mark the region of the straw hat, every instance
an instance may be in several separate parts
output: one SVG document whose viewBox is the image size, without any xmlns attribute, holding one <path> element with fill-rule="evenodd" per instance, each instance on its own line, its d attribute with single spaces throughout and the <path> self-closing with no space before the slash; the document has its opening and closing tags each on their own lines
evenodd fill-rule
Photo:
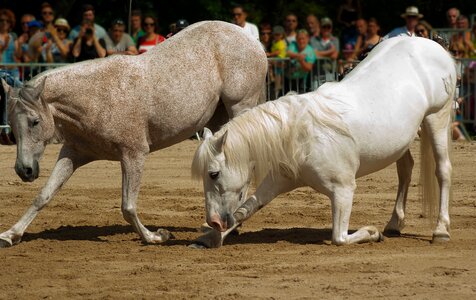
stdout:
<svg viewBox="0 0 476 300">
<path fill-rule="evenodd" d="M 63 18 L 58 18 L 54 23 L 55 26 L 59 27 L 63 27 L 67 29 L 68 31 L 70 30 L 70 26 L 67 20 Z"/>
<path fill-rule="evenodd" d="M 401 14 L 402 19 L 403 18 L 410 17 L 415 17 L 422 18 L 423 16 L 423 14 L 420 14 L 418 8 L 414 6 L 409 6 L 408 8 L 407 6 L 405 13 Z"/>
</svg>

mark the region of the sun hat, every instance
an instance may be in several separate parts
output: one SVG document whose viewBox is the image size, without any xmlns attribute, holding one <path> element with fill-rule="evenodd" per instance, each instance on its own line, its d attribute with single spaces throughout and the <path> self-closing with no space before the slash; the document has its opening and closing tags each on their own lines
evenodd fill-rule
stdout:
<svg viewBox="0 0 476 300">
<path fill-rule="evenodd" d="M 43 28 L 43 24 L 40 22 L 36 20 L 35 20 L 28 22 L 27 25 L 29 28 L 37 27 L 40 28 Z"/>
<path fill-rule="evenodd" d="M 320 24 L 321 22 L 321 26 L 329 25 L 332 26 L 333 24 L 331 19 L 327 17 L 323 17 L 325 18 L 322 18 Z"/>
<path fill-rule="evenodd" d="M 403 18 L 410 17 L 414 17 L 423 18 L 423 14 L 420 14 L 418 8 L 414 6 L 409 6 L 408 8 L 407 6 L 405 13 L 401 14 L 402 19 Z"/>
<path fill-rule="evenodd" d="M 63 18 L 59 18 L 55 20 L 54 25 L 60 27 L 64 27 L 68 30 L 70 30 L 70 26 L 67 20 Z"/>
<path fill-rule="evenodd" d="M 278 25 L 279 26 L 274 26 L 272 32 L 274 34 L 284 34 L 285 32 L 284 28 L 283 27 Z"/>
</svg>

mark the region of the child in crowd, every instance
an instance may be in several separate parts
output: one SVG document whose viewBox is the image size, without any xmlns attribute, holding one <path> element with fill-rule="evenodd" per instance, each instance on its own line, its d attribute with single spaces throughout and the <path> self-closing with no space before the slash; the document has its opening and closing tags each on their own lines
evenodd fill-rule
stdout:
<svg viewBox="0 0 476 300">
<path fill-rule="evenodd" d="M 287 45 L 285 39 L 285 29 L 281 26 L 275 26 L 272 33 L 273 35 L 273 39 L 271 47 L 271 51 L 268 55 L 268 57 L 275 57 L 283 60 L 286 56 L 286 51 Z M 277 61 L 272 63 L 273 72 L 272 73 L 274 76 L 274 81 L 275 97 L 278 97 L 277 92 L 281 90 L 283 85 L 282 82 L 283 69 L 284 65 L 282 61 Z"/>
</svg>

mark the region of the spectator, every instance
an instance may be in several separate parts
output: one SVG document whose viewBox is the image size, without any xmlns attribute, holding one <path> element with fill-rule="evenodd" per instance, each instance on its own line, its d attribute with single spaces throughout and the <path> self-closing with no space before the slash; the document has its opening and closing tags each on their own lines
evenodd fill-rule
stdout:
<svg viewBox="0 0 476 300">
<path fill-rule="evenodd" d="M 271 51 L 268 55 L 268 57 L 277 57 L 282 59 L 286 57 L 286 48 L 287 50 L 285 39 L 285 31 L 283 27 L 281 26 L 275 26 L 272 31 L 273 37 L 272 45 L 271 47 Z"/>
<path fill-rule="evenodd" d="M 189 22 L 185 19 L 179 19 L 175 24 L 175 34 L 179 32 L 189 26 Z"/>
<path fill-rule="evenodd" d="M 260 41 L 264 49 L 268 56 L 271 51 L 272 39 L 272 29 L 271 24 L 266 22 L 267 23 L 262 23 L 259 25 L 260 33 Z"/>
<path fill-rule="evenodd" d="M 140 10 L 133 10 L 131 13 L 131 21 L 130 19 L 131 25 L 131 36 L 135 44 L 138 45 L 139 39 L 143 36 L 145 35 L 145 31 L 142 29 L 142 25 L 143 21 L 142 18 L 142 14 Z"/>
<path fill-rule="evenodd" d="M 315 56 L 320 57 L 329 58 L 334 60 L 338 58 L 339 50 L 339 40 L 332 35 L 332 26 L 333 24 L 331 19 L 327 17 L 321 19 L 321 37 L 317 38 L 311 38 L 310 43 L 315 52 Z"/>
<path fill-rule="evenodd" d="M 291 58 L 288 78 L 292 80 L 286 80 L 285 82 L 290 85 L 286 90 L 289 91 L 297 88 L 297 92 L 307 92 L 311 86 L 308 82 L 308 73 L 311 71 L 316 60 L 316 56 L 313 49 L 309 44 L 309 35 L 307 31 L 303 29 L 297 31 L 296 36 L 296 42 L 291 43 L 288 47 L 287 52 L 287 56 Z"/>
<path fill-rule="evenodd" d="M 372 49 L 379 43 L 381 39 L 380 32 L 380 27 L 376 18 L 370 18 L 367 23 L 367 35 L 366 35 L 364 43 L 361 49 L 360 49 L 358 53 L 356 53 L 355 59 L 359 60 L 363 60 Z"/>
<path fill-rule="evenodd" d="M 50 3 L 46 2 L 43 2 L 41 6 L 41 13 L 42 23 L 44 28 L 47 28 L 47 26 L 52 25 L 55 17 L 54 11 Z"/>
<path fill-rule="evenodd" d="M 45 36 L 43 30 L 43 24 L 40 22 L 35 20 L 28 23 L 29 32 L 28 49 L 26 53 L 26 61 L 31 62 L 39 62 L 41 57 L 41 51 Z"/>
<path fill-rule="evenodd" d="M 134 55 L 138 53 L 137 49 L 130 35 L 125 32 L 125 25 L 124 21 L 120 19 L 114 20 L 110 29 L 109 36 L 106 36 L 105 40 L 106 44 L 106 49 L 107 55 L 120 54 Z"/>
<path fill-rule="evenodd" d="M 471 32 L 469 29 L 469 21 L 467 17 L 463 15 L 460 15 L 457 20 L 457 28 L 462 30 L 462 31 L 452 37 L 452 41 L 454 39 L 462 42 L 465 48 L 468 55 L 468 56 L 473 54 L 475 50 L 473 43 L 471 39 Z"/>
<path fill-rule="evenodd" d="M 381 39 L 383 40 L 394 37 L 401 36 L 405 36 L 414 37 L 415 35 L 415 28 L 418 22 L 423 16 L 424 15 L 420 14 L 418 8 L 414 6 L 409 6 L 408 8 L 407 6 L 405 13 L 401 14 L 401 17 L 404 18 L 406 23 L 405 26 L 396 28 L 394 29 Z"/>
<path fill-rule="evenodd" d="M 246 21 L 247 17 L 247 12 L 244 8 L 244 7 L 240 5 L 237 5 L 233 7 L 232 11 L 233 23 L 243 28 L 247 34 L 251 37 L 256 40 L 259 40 L 259 34 L 258 29 L 256 25 L 248 22 Z"/>
<path fill-rule="evenodd" d="M 433 29 L 431 25 L 427 22 L 423 20 L 421 20 L 416 26 L 415 30 L 415 34 L 420 37 L 426 38 L 430 38 Z"/>
<path fill-rule="evenodd" d="M 353 48 L 353 54 L 351 58 L 351 59 L 355 59 L 359 56 L 360 52 L 364 49 L 364 45 L 367 38 L 368 30 L 368 25 L 366 20 L 364 19 L 360 18 L 356 20 L 355 25 L 358 34 L 357 37 L 356 41 L 352 48 Z M 346 45 L 350 44 L 351 45 L 353 44 L 349 41 Z M 347 48 L 347 53 L 349 50 L 347 46 Z"/>
<path fill-rule="evenodd" d="M 466 58 L 468 57 L 465 46 L 463 41 L 456 41 L 450 45 L 450 52 L 456 60 L 457 80 L 458 83 L 457 86 L 461 86 L 461 82 L 463 73 L 465 68 L 460 59 Z M 465 140 L 464 134 L 462 133 L 461 128 L 462 124 L 460 123 L 461 119 L 461 115 L 460 106 L 465 104 L 462 97 L 458 97 L 456 100 L 457 105 L 456 106 L 456 115 L 455 120 L 452 124 L 452 136 L 454 140 Z M 459 95 L 459 90 L 456 94 Z"/>
<path fill-rule="evenodd" d="M 94 23 L 95 15 L 95 11 L 93 6 L 89 4 L 85 4 L 82 9 L 82 20 L 81 25 L 78 25 L 72 29 L 70 33 L 68 38 L 71 40 L 75 40 L 78 37 L 79 33 L 83 27 L 83 24 L 88 23 L 94 24 L 94 33 L 96 37 L 98 40 L 106 38 L 107 34 L 104 28 L 98 24 Z"/>
<path fill-rule="evenodd" d="M 473 23 L 472 32 L 473 39 L 472 41 L 473 45 L 473 49 L 476 49 L 476 22 L 474 25 Z M 473 53 L 471 53 L 470 57 L 472 58 L 476 58 L 476 51 L 473 51 Z"/>
<path fill-rule="evenodd" d="M 457 20 L 460 15 L 460 13 L 459 9 L 453 7 L 453 8 L 448 9 L 446 14 L 448 27 L 451 28 L 456 29 L 457 27 Z"/>
<path fill-rule="evenodd" d="M 73 57 L 75 61 L 82 61 L 97 58 L 101 58 L 106 56 L 106 45 L 104 39 L 100 39 L 96 36 L 94 23 L 90 22 L 89 20 L 85 19 L 82 24 L 79 32 L 74 44 L 72 51 Z"/>
<path fill-rule="evenodd" d="M 293 42 L 296 42 L 296 37 L 297 33 L 296 31 L 298 27 L 298 20 L 297 16 L 293 13 L 286 14 L 284 27 L 285 31 L 286 39 L 285 39 L 288 46 Z"/>
<path fill-rule="evenodd" d="M 349 43 L 355 44 L 357 38 L 357 34 L 355 26 L 357 19 L 361 17 L 361 6 L 359 0 L 344 0 L 342 4 L 339 6 L 337 16 L 337 22 L 343 26 L 342 33 L 342 40 L 344 44 Z"/>
<path fill-rule="evenodd" d="M 169 29 L 170 31 L 165 38 L 167 39 L 171 37 L 179 32 L 185 28 L 189 26 L 189 22 L 185 19 L 180 19 L 175 22 L 176 23 L 172 23 L 169 25 Z"/>
<path fill-rule="evenodd" d="M 318 19 L 315 15 L 311 14 L 309 15 L 308 15 L 306 19 L 307 27 L 308 30 L 310 35 L 310 38 L 316 38 L 320 37 L 320 24 Z"/>
<path fill-rule="evenodd" d="M 151 16 L 146 16 L 144 19 L 143 26 L 145 31 L 145 35 L 140 38 L 138 44 L 139 46 L 138 51 L 139 53 L 143 53 L 149 50 L 158 44 L 164 41 L 165 41 L 165 37 L 164 37 L 156 32 L 156 26 L 157 22 L 156 19 Z"/>
<path fill-rule="evenodd" d="M 342 78 L 353 68 L 355 60 L 355 51 L 354 47 L 351 43 L 347 43 L 342 50 L 343 58 L 342 60 L 339 60 L 339 78 Z"/>
<path fill-rule="evenodd" d="M 54 26 L 50 24 L 45 30 L 49 37 L 47 43 L 44 45 L 42 54 L 43 56 L 43 60 L 49 63 L 65 63 L 68 61 L 72 42 L 67 38 L 70 28 L 70 26 L 67 20 L 63 18 L 59 18 L 54 22 Z"/>
<path fill-rule="evenodd" d="M 28 23 L 35 20 L 35 17 L 31 14 L 24 14 L 21 18 L 21 27 L 22 31 L 17 40 L 18 40 L 18 45 L 21 53 L 21 57 L 20 61 L 23 62 L 29 62 L 28 55 L 27 56 L 28 48 L 28 42 L 31 36 L 30 35 L 29 30 Z"/>
<path fill-rule="evenodd" d="M 14 63 L 21 58 L 21 54 L 18 43 L 19 42 L 15 40 L 15 36 L 10 32 L 14 27 L 16 22 L 14 13 L 8 9 L 0 9 L 0 55 L 2 63 Z M 14 77 L 15 79 L 19 79 L 19 72 L 18 68 L 14 67 L 9 67 L 3 66 L 2 69 L 5 69 L 7 73 Z"/>
</svg>

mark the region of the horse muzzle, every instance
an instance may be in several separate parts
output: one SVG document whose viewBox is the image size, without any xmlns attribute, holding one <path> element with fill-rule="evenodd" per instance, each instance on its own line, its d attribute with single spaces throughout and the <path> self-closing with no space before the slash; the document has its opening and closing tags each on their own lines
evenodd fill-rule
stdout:
<svg viewBox="0 0 476 300">
<path fill-rule="evenodd" d="M 220 232 L 225 232 L 227 229 L 232 227 L 234 223 L 232 216 L 228 214 L 221 216 L 218 214 L 213 214 L 207 221 L 209 226 L 210 226 Z"/>
<path fill-rule="evenodd" d="M 16 163 L 15 168 L 15 170 L 18 176 L 25 182 L 32 182 L 38 178 L 39 174 L 39 165 L 37 161 L 35 161 L 32 166 L 26 166 L 22 164 L 18 163 Z"/>
</svg>

